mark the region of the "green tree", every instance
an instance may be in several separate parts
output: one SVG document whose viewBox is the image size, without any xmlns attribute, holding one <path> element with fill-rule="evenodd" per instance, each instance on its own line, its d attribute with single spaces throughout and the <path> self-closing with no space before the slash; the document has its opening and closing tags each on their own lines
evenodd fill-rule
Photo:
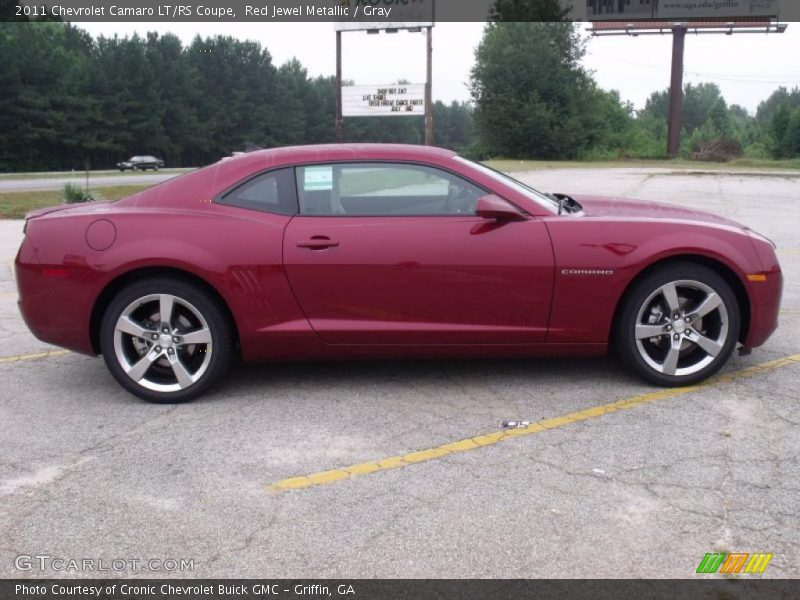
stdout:
<svg viewBox="0 0 800 600">
<path fill-rule="evenodd" d="M 789 136 L 788 135 L 792 116 L 792 112 L 788 103 L 783 103 L 777 107 L 771 122 L 769 138 L 769 148 L 773 156 L 779 159 L 791 157 Z"/>
<path fill-rule="evenodd" d="M 496 0 L 490 10 L 488 21 L 523 22 L 551 22 L 564 20 L 570 9 L 562 5 L 561 0 Z"/>
<path fill-rule="evenodd" d="M 243 148 L 244 143 L 248 141 L 266 147 L 275 146 L 279 141 L 281 130 L 281 111 L 277 110 L 279 98 L 277 70 L 273 64 L 269 52 L 258 43 L 249 41 L 240 41 L 228 36 L 217 36 L 204 39 L 196 36 L 186 51 L 186 61 L 198 74 L 198 101 L 196 106 L 197 116 L 205 131 L 200 147 L 196 148 L 193 159 L 199 165 L 218 159 L 223 155 Z"/>
<path fill-rule="evenodd" d="M 317 78 L 307 81 L 310 89 L 306 98 L 307 120 L 307 143 L 327 143 L 334 141 L 335 92 L 335 78 L 331 76 L 318 76 Z"/>
<path fill-rule="evenodd" d="M 703 83 L 697 84 L 687 83 L 684 87 L 683 112 L 683 120 L 682 125 L 689 134 L 706 122 L 710 116 L 712 110 L 719 101 L 723 100 L 720 88 L 715 83 Z M 645 106 L 644 111 L 667 120 L 669 110 L 669 89 L 652 93 Z"/>
<path fill-rule="evenodd" d="M 438 146 L 460 151 L 466 150 L 472 143 L 474 138 L 474 124 L 472 110 L 468 104 L 454 101 L 448 105 L 440 101 L 436 101 L 433 106 L 434 143 Z"/>
<path fill-rule="evenodd" d="M 715 134 L 720 137 L 732 137 L 733 133 L 733 123 L 728 111 L 726 103 L 721 96 L 714 104 L 709 112 L 708 120 Z"/>
<path fill-rule="evenodd" d="M 79 68 L 75 53 L 69 50 L 67 39 L 70 29 L 61 23 L 0 23 L 0 102 L 0 168 L 37 169 L 45 167 L 56 149 L 62 148 L 70 125 L 70 108 L 75 102 L 73 84 L 75 70 Z"/>
<path fill-rule="evenodd" d="M 794 158 L 800 156 L 800 108 L 796 108 L 792 113 L 784 136 L 782 142 L 783 155 L 787 158 Z"/>
<path fill-rule="evenodd" d="M 800 87 L 796 87 L 789 91 L 786 87 L 781 86 L 776 90 L 766 99 L 759 104 L 756 114 L 756 119 L 762 129 L 767 130 L 770 126 L 776 113 L 782 105 L 787 104 L 790 110 L 800 107 Z"/>
<path fill-rule="evenodd" d="M 547 158 L 574 158 L 590 152 L 599 145 L 608 146 L 607 136 L 617 128 L 626 129 L 631 118 L 628 109 L 620 105 L 618 96 L 600 91 L 579 63 L 585 52 L 578 26 L 566 23 L 499 23 L 486 25 L 483 38 L 476 52 L 476 61 L 471 74 L 471 91 L 475 106 L 474 118 L 482 152 L 497 156 Z"/>
</svg>

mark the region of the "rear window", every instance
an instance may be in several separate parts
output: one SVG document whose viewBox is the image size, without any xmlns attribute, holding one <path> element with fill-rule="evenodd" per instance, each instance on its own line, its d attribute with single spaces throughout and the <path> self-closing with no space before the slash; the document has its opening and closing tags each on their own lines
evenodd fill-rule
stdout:
<svg viewBox="0 0 800 600">
<path fill-rule="evenodd" d="M 217 200 L 218 203 L 251 210 L 256 210 L 275 214 L 292 215 L 297 212 L 297 204 L 294 186 L 294 172 L 292 168 L 285 168 L 259 175 L 243 183 Z"/>
</svg>

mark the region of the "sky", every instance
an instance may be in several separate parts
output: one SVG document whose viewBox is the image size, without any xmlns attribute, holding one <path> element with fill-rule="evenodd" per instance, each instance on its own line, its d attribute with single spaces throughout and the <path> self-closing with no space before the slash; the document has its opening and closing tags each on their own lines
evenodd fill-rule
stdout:
<svg viewBox="0 0 800 600">
<path fill-rule="evenodd" d="M 685 57 L 686 82 L 710 81 L 718 84 L 729 104 L 739 104 L 754 113 L 760 102 L 781 85 L 788 87 L 800 86 L 800 23 L 790 23 L 785 34 L 687 35 Z M 335 34 L 331 23 L 124 23 L 85 23 L 74 23 L 94 35 L 128 35 L 150 31 L 171 32 L 187 44 L 195 36 L 229 35 L 238 38 L 258 41 L 269 50 L 276 65 L 295 57 L 306 67 L 311 75 L 333 75 L 335 71 Z M 636 36 L 590 37 L 584 62 L 602 88 L 619 90 L 622 98 L 641 109 L 651 93 L 669 87 L 672 36 Z M 364 31 L 343 33 L 343 77 L 359 84 L 389 84 L 401 79 L 420 84 L 425 80 L 425 34 L 401 31 L 394 34 L 367 35 Z M 444 102 L 469 100 L 469 73 L 474 60 L 474 52 L 482 37 L 483 23 L 436 23 L 433 36 L 433 98 Z"/>
</svg>

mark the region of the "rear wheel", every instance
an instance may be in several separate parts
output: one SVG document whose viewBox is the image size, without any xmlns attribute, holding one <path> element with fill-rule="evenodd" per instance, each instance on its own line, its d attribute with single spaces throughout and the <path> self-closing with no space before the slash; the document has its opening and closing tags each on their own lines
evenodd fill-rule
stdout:
<svg viewBox="0 0 800 600">
<path fill-rule="evenodd" d="M 101 327 L 101 349 L 107 366 L 119 383 L 130 392 L 148 401 L 163 403 L 184 402 L 195 398 L 215 383 L 228 371 L 233 355 L 233 333 L 231 325 L 216 299 L 200 286 L 176 278 L 154 278 L 135 283 L 122 290 L 112 301 L 105 313 Z"/>
<path fill-rule="evenodd" d="M 682 262 L 664 266 L 637 282 L 630 291 L 618 322 L 617 343 L 623 359 L 646 379 L 658 385 L 669 386 L 691 385 L 707 378 L 720 369 L 734 350 L 740 331 L 740 310 L 735 296 L 729 284 L 716 272 L 702 265 Z"/>
</svg>

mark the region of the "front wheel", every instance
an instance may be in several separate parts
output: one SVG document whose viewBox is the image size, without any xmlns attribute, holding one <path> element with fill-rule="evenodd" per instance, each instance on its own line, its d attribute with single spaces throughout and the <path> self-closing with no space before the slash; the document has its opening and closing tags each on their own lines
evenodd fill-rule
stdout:
<svg viewBox="0 0 800 600">
<path fill-rule="evenodd" d="M 170 278 L 154 278 L 135 283 L 122 290 L 111 302 L 103 317 L 100 339 L 103 356 L 107 366 L 116 379 L 124 388 L 143 399 L 159 403 L 171 403 L 192 400 L 207 390 L 227 372 L 233 357 L 233 331 L 228 319 L 215 298 L 200 286 L 180 279 Z"/>
<path fill-rule="evenodd" d="M 658 269 L 633 285 L 623 308 L 617 327 L 617 344 L 623 359 L 646 379 L 658 385 L 667 386 L 691 385 L 707 378 L 719 370 L 732 354 L 739 336 L 741 317 L 737 300 L 729 284 L 716 272 L 704 266 L 692 263 L 675 263 Z"/>
</svg>

